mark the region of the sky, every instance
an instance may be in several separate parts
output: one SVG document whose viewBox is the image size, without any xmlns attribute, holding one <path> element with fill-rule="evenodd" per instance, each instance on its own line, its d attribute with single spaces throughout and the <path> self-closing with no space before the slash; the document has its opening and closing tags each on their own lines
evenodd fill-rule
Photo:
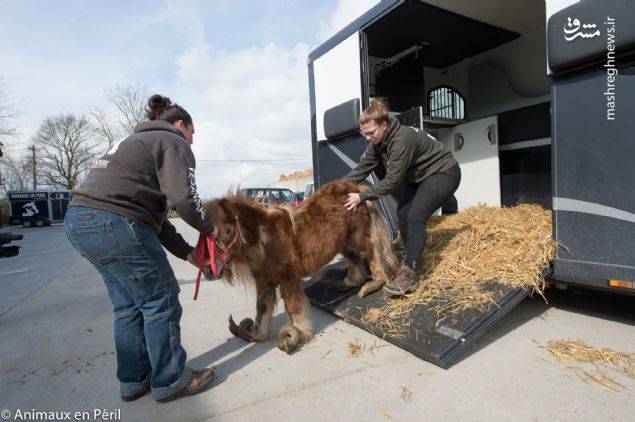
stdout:
<svg viewBox="0 0 635 422">
<path fill-rule="evenodd" d="M 21 135 L 12 140 L 10 150 L 16 152 L 27 146 L 44 118 L 64 113 L 85 114 L 89 109 L 97 107 L 108 110 L 103 91 L 110 87 L 136 85 L 147 87 L 149 92 L 167 96 L 187 109 L 193 118 L 196 132 L 193 148 L 197 161 L 197 184 L 202 197 L 219 196 L 238 183 L 245 187 L 275 182 L 280 174 L 312 168 L 308 94 L 307 59 L 309 52 L 375 4 L 379 0 L 216 0 L 110 1 L 102 0 L 16 1 L 0 0 L 0 74 L 4 86 L 11 91 L 15 107 L 20 113 L 17 123 Z M 235 160 L 290 160 L 271 162 L 239 162 Z"/>
</svg>

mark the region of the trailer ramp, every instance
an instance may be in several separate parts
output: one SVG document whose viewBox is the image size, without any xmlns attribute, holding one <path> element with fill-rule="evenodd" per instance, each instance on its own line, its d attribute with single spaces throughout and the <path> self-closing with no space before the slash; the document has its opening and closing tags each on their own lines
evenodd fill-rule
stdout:
<svg viewBox="0 0 635 422">
<path fill-rule="evenodd" d="M 342 293 L 328 288 L 327 284 L 335 280 L 342 281 L 346 275 L 346 261 L 343 260 L 329 265 L 316 272 L 305 284 L 305 292 L 314 306 L 333 314 L 393 344 L 410 352 L 420 358 L 447 369 L 464 353 L 469 351 L 470 345 L 488 330 L 494 323 L 505 315 L 532 292 L 530 288 L 513 288 L 493 281 L 485 288 L 495 294 L 496 303 L 483 311 L 475 309 L 462 311 L 447 317 L 438 314 L 434 309 L 419 305 L 412 313 L 412 320 L 409 328 L 399 337 L 384 334 L 377 328 L 366 324 L 361 320 L 369 309 L 381 307 L 387 299 L 386 293 L 381 291 L 361 299 L 357 296 L 356 291 Z M 444 304 L 440 302 L 433 307 Z"/>
</svg>

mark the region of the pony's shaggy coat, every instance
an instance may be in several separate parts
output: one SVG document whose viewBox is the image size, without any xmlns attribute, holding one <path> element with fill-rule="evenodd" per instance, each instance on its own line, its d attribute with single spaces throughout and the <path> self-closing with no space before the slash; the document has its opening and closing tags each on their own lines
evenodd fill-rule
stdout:
<svg viewBox="0 0 635 422">
<path fill-rule="evenodd" d="M 246 318 L 237 326 L 230 315 L 230 332 L 248 341 L 266 341 L 272 329 L 272 316 L 276 301 L 278 287 L 291 321 L 279 330 L 279 348 L 289 352 L 312 337 L 308 308 L 308 301 L 302 289 L 302 279 L 329 263 L 339 252 L 348 260 L 348 275 L 340 287 L 351 289 L 362 285 L 368 279 L 362 256 L 368 257 L 373 281 L 360 289 L 361 296 L 382 286 L 396 271 L 398 262 L 390 246 L 388 235 L 379 211 L 371 202 L 362 202 L 355 211 L 347 211 L 344 206 L 348 193 L 359 192 L 363 186 L 339 179 L 325 185 L 299 207 L 280 207 L 264 208 L 239 193 L 205 203 L 204 207 L 211 215 L 219 231 L 218 242 L 228 246 L 220 252 L 230 264 L 223 272 L 224 279 L 231 283 L 242 281 L 255 284 L 257 293 L 256 320 Z"/>
</svg>

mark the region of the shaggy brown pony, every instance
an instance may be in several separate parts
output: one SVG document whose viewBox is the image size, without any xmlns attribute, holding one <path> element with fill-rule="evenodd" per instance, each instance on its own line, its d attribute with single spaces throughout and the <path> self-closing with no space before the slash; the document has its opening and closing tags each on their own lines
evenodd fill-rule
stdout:
<svg viewBox="0 0 635 422">
<path fill-rule="evenodd" d="M 365 284 L 359 292 L 360 296 L 379 289 L 397 270 L 397 260 L 390 246 L 388 233 L 378 210 L 371 202 L 362 202 L 353 213 L 345 209 L 344 204 L 349 193 L 360 192 L 363 186 L 339 179 L 325 185 L 300 206 L 295 208 L 278 206 L 264 208 L 238 192 L 203 204 L 220 230 L 217 242 L 223 258 L 230 263 L 223 272 L 224 279 L 232 284 L 238 280 L 255 284 L 257 295 L 256 316 L 255 321 L 247 317 L 237 326 L 230 315 L 229 328 L 233 334 L 247 341 L 266 341 L 272 329 L 272 315 L 277 299 L 276 289 L 279 289 L 291 322 L 282 326 L 279 332 L 279 348 L 290 354 L 299 344 L 307 342 L 312 336 L 308 308 L 308 301 L 302 289 L 302 279 L 329 263 L 339 252 L 348 260 L 348 275 L 340 286 L 351 289 L 364 285 L 368 275 L 361 256 L 368 257 L 373 281 Z"/>
</svg>

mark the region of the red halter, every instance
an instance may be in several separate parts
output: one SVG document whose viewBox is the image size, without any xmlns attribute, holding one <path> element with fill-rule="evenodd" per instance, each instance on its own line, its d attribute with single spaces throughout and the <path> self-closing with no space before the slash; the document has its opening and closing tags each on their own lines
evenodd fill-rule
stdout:
<svg viewBox="0 0 635 422">
<path fill-rule="evenodd" d="M 222 241 L 216 241 L 212 234 L 200 234 L 196 249 L 197 256 L 199 264 L 199 268 L 196 280 L 194 298 L 195 301 L 198 296 L 201 278 L 205 266 L 203 263 L 207 254 L 210 258 L 210 267 L 213 273 L 214 278 L 218 279 L 220 275 L 220 270 L 217 265 L 216 260 L 218 259 L 223 266 L 227 266 L 227 262 L 217 252 L 217 248 L 229 252 L 232 246 L 239 240 L 246 244 L 245 239 L 241 231 L 238 222 L 236 225 L 236 234 L 233 240 L 226 246 L 224 245 Z"/>
</svg>

